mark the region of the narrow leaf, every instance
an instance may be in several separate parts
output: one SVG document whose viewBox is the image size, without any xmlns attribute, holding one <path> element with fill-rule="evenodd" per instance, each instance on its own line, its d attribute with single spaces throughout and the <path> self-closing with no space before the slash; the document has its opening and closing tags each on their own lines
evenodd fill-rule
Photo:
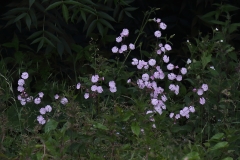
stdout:
<svg viewBox="0 0 240 160">
<path fill-rule="evenodd" d="M 36 1 L 34 0 L 29 0 L 29 8 L 31 8 L 32 4 Z"/>
<path fill-rule="evenodd" d="M 26 24 L 29 30 L 30 30 L 31 23 L 31 19 L 28 13 L 25 18 Z"/>
<path fill-rule="evenodd" d="M 38 52 L 42 47 L 44 43 L 45 39 L 43 38 L 42 38 L 38 46 L 37 51 Z"/>
<path fill-rule="evenodd" d="M 22 13 L 22 14 L 15 18 L 14 22 L 17 22 L 18 21 L 27 15 L 27 13 Z"/>
<path fill-rule="evenodd" d="M 102 37 L 103 37 L 104 31 L 103 25 L 99 22 L 98 21 L 97 26 L 98 30 Z"/>
<path fill-rule="evenodd" d="M 58 2 L 56 2 L 50 5 L 46 8 L 46 12 L 48 10 L 50 10 L 57 7 L 58 6 L 62 4 L 62 1 Z"/>
<path fill-rule="evenodd" d="M 43 31 L 38 31 L 34 33 L 27 38 L 28 39 L 36 38 L 37 37 L 42 34 Z"/>
<path fill-rule="evenodd" d="M 64 3 L 62 6 L 62 10 L 63 16 L 66 22 L 67 24 L 68 22 L 69 16 L 69 12 L 67 7 Z"/>
<path fill-rule="evenodd" d="M 89 33 L 93 33 L 91 32 L 95 29 L 97 21 L 96 19 L 93 21 L 92 22 L 89 26 L 87 32 L 87 34 L 85 35 L 89 36 L 91 34 Z"/>
<path fill-rule="evenodd" d="M 137 136 L 139 136 L 140 132 L 140 128 L 139 125 L 135 122 L 134 121 L 131 125 L 131 129 L 133 133 Z"/>
<path fill-rule="evenodd" d="M 102 18 L 112 21 L 115 21 L 111 16 L 106 13 L 100 11 L 99 13 L 98 11 L 98 15 Z"/>
<path fill-rule="evenodd" d="M 100 22 L 104 25 L 113 30 L 114 30 L 113 26 L 108 22 L 107 21 L 103 19 L 99 19 Z"/>
</svg>

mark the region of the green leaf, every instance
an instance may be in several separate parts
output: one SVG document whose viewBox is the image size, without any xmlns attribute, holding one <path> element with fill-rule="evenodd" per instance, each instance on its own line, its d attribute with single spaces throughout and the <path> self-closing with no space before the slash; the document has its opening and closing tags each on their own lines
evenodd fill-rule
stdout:
<svg viewBox="0 0 240 160">
<path fill-rule="evenodd" d="M 100 123 L 97 123 L 92 126 L 95 128 L 104 130 L 108 130 L 108 128 L 104 125 Z"/>
<path fill-rule="evenodd" d="M 228 28 L 228 32 L 229 34 L 235 31 L 237 31 L 237 28 L 240 27 L 240 23 L 233 23 L 229 25 Z"/>
<path fill-rule="evenodd" d="M 37 52 L 41 49 L 43 45 L 45 40 L 44 37 L 41 37 L 41 40 L 38 46 L 37 51 Z"/>
<path fill-rule="evenodd" d="M 218 143 L 211 148 L 209 149 L 212 150 L 216 150 L 224 148 L 228 146 L 228 142 L 220 142 Z"/>
<path fill-rule="evenodd" d="M 129 112 L 125 112 L 123 116 L 121 118 L 122 121 L 128 121 L 131 116 L 133 116 L 133 113 Z"/>
<path fill-rule="evenodd" d="M 100 22 L 104 25 L 113 30 L 114 30 L 113 26 L 108 22 L 107 21 L 103 19 L 99 19 Z"/>
<path fill-rule="evenodd" d="M 41 37 L 40 37 L 36 39 L 30 44 L 33 44 L 38 42 L 43 38 Z"/>
<path fill-rule="evenodd" d="M 27 15 L 27 13 L 23 13 L 21 14 L 17 17 L 15 18 L 14 22 L 17 22 L 21 19 Z"/>
<path fill-rule="evenodd" d="M 45 125 L 44 129 L 45 133 L 47 133 L 51 131 L 56 129 L 58 125 L 58 122 L 52 119 L 49 119 L 47 123 Z"/>
<path fill-rule="evenodd" d="M 36 38 L 37 37 L 43 33 L 43 31 L 38 31 L 34 33 L 27 38 L 28 39 Z"/>
<path fill-rule="evenodd" d="M 44 36 L 44 41 L 51 46 L 55 48 L 55 46 L 50 40 L 45 37 Z"/>
<path fill-rule="evenodd" d="M 227 5 L 222 5 L 220 8 L 221 10 L 225 12 L 234 11 L 238 10 L 239 8 L 231 5 L 229 4 L 225 4 Z"/>
<path fill-rule="evenodd" d="M 119 23 L 122 19 L 123 17 L 124 10 L 122 10 L 119 15 L 118 20 Z"/>
<path fill-rule="evenodd" d="M 220 21 L 216 20 L 212 20 L 208 21 L 209 23 L 221 25 L 225 25 L 225 22 Z"/>
<path fill-rule="evenodd" d="M 191 160 L 200 160 L 201 159 L 198 152 L 191 152 L 187 154 L 184 158 L 184 159 Z"/>
<path fill-rule="evenodd" d="M 85 12 L 81 10 L 80 13 L 81 11 L 81 16 L 86 24 L 86 16 Z"/>
<path fill-rule="evenodd" d="M 210 140 L 219 140 L 223 138 L 224 134 L 225 133 L 219 133 L 215 134 L 214 136 L 212 136 Z"/>
<path fill-rule="evenodd" d="M 32 8 L 29 10 L 29 14 L 31 18 L 31 20 L 34 26 L 37 28 L 37 18 L 34 10 Z"/>
<path fill-rule="evenodd" d="M 134 18 L 129 12 L 125 11 L 124 11 L 127 16 L 134 19 Z"/>
<path fill-rule="evenodd" d="M 126 11 L 133 11 L 138 9 L 139 8 L 132 7 L 128 7 L 123 9 Z"/>
<path fill-rule="evenodd" d="M 64 3 L 62 6 L 62 10 L 63 16 L 66 22 L 67 24 L 68 22 L 69 16 L 69 12 L 67 7 Z"/>
<path fill-rule="evenodd" d="M 29 0 L 29 8 L 31 8 L 32 4 L 36 1 L 34 0 Z"/>
<path fill-rule="evenodd" d="M 29 30 L 30 30 L 31 20 L 30 16 L 29 15 L 28 13 L 25 18 L 26 24 Z"/>
<path fill-rule="evenodd" d="M 59 37 L 57 37 L 53 34 L 51 32 L 45 31 L 44 32 L 48 37 L 57 42 L 59 42 L 61 41 L 57 38 Z"/>
<path fill-rule="evenodd" d="M 140 128 L 139 125 L 135 122 L 134 121 L 131 125 L 131 129 L 133 133 L 137 136 L 139 136 L 140 132 Z"/>
<path fill-rule="evenodd" d="M 233 160 L 233 158 L 231 157 L 227 157 L 223 159 L 221 160 Z"/>
<path fill-rule="evenodd" d="M 201 58 L 202 66 L 203 70 L 210 61 L 211 63 L 211 55 L 205 56 L 203 55 Z"/>
<path fill-rule="evenodd" d="M 98 21 L 97 23 L 97 27 L 99 32 L 102 37 L 103 37 L 104 31 L 103 25 Z"/>
<path fill-rule="evenodd" d="M 116 21 L 112 18 L 114 17 L 112 17 L 106 13 L 100 11 L 99 13 L 98 11 L 98 15 L 102 18 L 112 21 Z"/>
<path fill-rule="evenodd" d="M 50 5 L 46 8 L 46 12 L 48 10 L 54 9 L 52 8 L 55 8 L 63 3 L 61 0 L 60 2 L 56 2 Z"/>
<path fill-rule="evenodd" d="M 61 58 L 64 51 L 64 45 L 60 42 L 58 42 L 57 45 L 57 49 L 58 53 L 60 56 Z"/>
<path fill-rule="evenodd" d="M 208 19 L 206 18 L 213 17 L 216 13 L 216 11 L 213 11 L 209 12 L 202 16 L 199 16 L 199 18 L 201 18 L 203 20 Z"/>
<path fill-rule="evenodd" d="M 88 28 L 87 32 L 86 36 L 87 34 L 87 37 L 90 35 L 95 28 L 96 26 L 97 20 L 96 19 L 92 21 Z"/>
</svg>

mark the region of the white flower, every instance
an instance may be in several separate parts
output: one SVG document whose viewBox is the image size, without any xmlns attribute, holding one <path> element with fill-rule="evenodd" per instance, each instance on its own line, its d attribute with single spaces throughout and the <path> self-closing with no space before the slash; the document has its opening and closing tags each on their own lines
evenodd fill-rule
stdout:
<svg viewBox="0 0 240 160">
<path fill-rule="evenodd" d="M 27 79 L 29 76 L 30 75 L 26 72 L 23 72 L 21 76 L 23 79 Z"/>
<path fill-rule="evenodd" d="M 187 64 L 190 64 L 191 62 L 191 60 L 189 58 L 187 61 Z"/>
<path fill-rule="evenodd" d="M 149 79 L 149 75 L 146 73 L 142 75 L 143 82 L 144 81 L 148 81 Z"/>
<path fill-rule="evenodd" d="M 52 107 L 50 105 L 46 105 L 45 108 L 45 109 L 47 112 L 51 112 L 52 111 Z"/>
<path fill-rule="evenodd" d="M 68 102 L 67 98 L 63 97 L 60 102 L 64 105 L 66 105 Z"/>
<path fill-rule="evenodd" d="M 156 36 L 154 37 L 160 38 L 161 37 L 161 33 L 158 29 L 157 31 L 155 31 L 154 35 Z"/>
<path fill-rule="evenodd" d="M 82 84 L 78 83 L 77 82 L 76 89 L 80 89 L 81 85 Z"/>
<path fill-rule="evenodd" d="M 165 23 L 161 22 L 160 24 L 160 28 L 164 30 L 168 27 L 167 26 Z"/>
<path fill-rule="evenodd" d="M 85 99 L 88 99 L 89 97 L 89 93 L 85 93 L 84 96 Z"/>
<path fill-rule="evenodd" d="M 154 66 L 156 64 L 156 60 L 154 59 L 150 59 L 148 62 L 148 63 L 150 66 Z"/>
<path fill-rule="evenodd" d="M 130 50 L 134 50 L 135 49 L 135 45 L 131 43 L 129 45 Z"/>
<path fill-rule="evenodd" d="M 115 45 L 112 49 L 113 54 L 114 53 L 117 53 L 118 51 L 118 49 Z"/>
<path fill-rule="evenodd" d="M 167 51 L 170 51 L 172 49 L 170 45 L 169 44 L 165 44 L 165 46 L 164 46 Z"/>
<path fill-rule="evenodd" d="M 18 85 L 21 86 L 23 86 L 25 83 L 24 79 L 19 79 L 18 81 Z"/>
<path fill-rule="evenodd" d="M 40 112 L 43 116 L 46 112 L 46 109 L 45 108 L 41 108 L 40 111 Z"/>
</svg>

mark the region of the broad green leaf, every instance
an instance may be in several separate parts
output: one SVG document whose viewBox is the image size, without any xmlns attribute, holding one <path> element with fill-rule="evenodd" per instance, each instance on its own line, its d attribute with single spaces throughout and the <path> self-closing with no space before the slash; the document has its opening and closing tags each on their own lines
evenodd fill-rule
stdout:
<svg viewBox="0 0 240 160">
<path fill-rule="evenodd" d="M 212 150 L 216 150 L 224 148 L 228 146 L 228 142 L 220 142 L 218 143 L 211 148 L 209 149 Z"/>
<path fill-rule="evenodd" d="M 29 30 L 30 30 L 31 23 L 31 19 L 28 13 L 25 18 L 26 24 Z"/>
<path fill-rule="evenodd" d="M 107 21 L 103 19 L 99 19 L 100 22 L 104 25 L 113 30 L 114 30 L 113 26 L 108 22 Z"/>
<path fill-rule="evenodd" d="M 37 51 L 38 52 L 42 47 L 45 41 L 44 37 L 40 37 L 42 38 L 38 46 Z"/>
<path fill-rule="evenodd" d="M 237 28 L 240 27 L 240 23 L 233 23 L 229 25 L 228 28 L 228 32 L 229 34 L 235 31 L 237 31 Z"/>
<path fill-rule="evenodd" d="M 203 70 L 210 61 L 211 63 L 211 55 L 205 56 L 203 55 L 201 58 L 202 66 Z"/>
<path fill-rule="evenodd" d="M 102 37 L 103 37 L 104 31 L 103 25 L 98 21 L 97 23 L 97 27 L 99 32 Z"/>
<path fill-rule="evenodd" d="M 187 154 L 184 158 L 184 159 L 191 160 L 200 160 L 201 159 L 198 152 L 191 152 Z"/>
<path fill-rule="evenodd" d="M 58 125 L 58 122 L 53 119 L 49 119 L 47 123 L 45 124 L 44 129 L 45 133 L 49 132 L 56 129 Z"/>
<path fill-rule="evenodd" d="M 221 10 L 225 12 L 234 11 L 238 10 L 239 8 L 235 6 L 228 4 L 224 5 L 223 4 L 220 8 Z"/>
<path fill-rule="evenodd" d="M 212 11 L 210 12 L 209 12 L 202 16 L 200 16 L 198 17 L 204 20 L 207 18 L 212 17 L 216 14 L 216 11 Z"/>
<path fill-rule="evenodd" d="M 227 157 L 223 159 L 221 160 L 233 160 L 233 158 L 231 157 Z"/>
<path fill-rule="evenodd" d="M 213 24 L 223 25 L 224 27 L 225 23 L 226 22 L 215 20 L 209 20 L 211 21 L 207 21 Z"/>
<path fill-rule="evenodd" d="M 108 130 L 108 128 L 104 125 L 100 123 L 97 123 L 92 126 L 95 128 L 104 130 Z"/>
<path fill-rule="evenodd" d="M 98 16 L 100 16 L 100 17 L 111 21 L 115 21 L 111 16 L 106 13 L 100 11 L 99 13 L 98 11 Z"/>
<path fill-rule="evenodd" d="M 133 116 L 133 113 L 129 112 L 125 112 L 121 118 L 122 121 L 128 121 L 131 116 Z"/>
<path fill-rule="evenodd" d="M 140 132 L 140 128 L 139 125 L 135 122 L 134 121 L 131 125 L 131 129 L 133 133 L 137 136 L 139 136 Z"/>
<path fill-rule="evenodd" d="M 56 2 L 50 5 L 46 8 L 46 12 L 48 10 L 50 10 L 57 7 L 58 6 L 60 6 L 63 2 L 61 0 L 60 2 Z"/>
<path fill-rule="evenodd" d="M 29 8 L 31 8 L 32 4 L 36 1 L 34 0 L 29 0 Z"/>
<path fill-rule="evenodd" d="M 62 10 L 63 16 L 66 22 L 67 24 L 68 22 L 69 16 L 69 12 L 67 7 L 64 3 L 62 6 Z"/>
<path fill-rule="evenodd" d="M 215 134 L 214 136 L 212 136 L 210 140 L 219 140 L 223 138 L 224 134 L 225 133 L 219 133 Z"/>
<path fill-rule="evenodd" d="M 87 33 L 86 35 L 89 36 L 95 28 L 96 26 L 97 20 L 96 19 L 92 21 L 88 28 Z"/>
<path fill-rule="evenodd" d="M 17 22 L 21 19 L 27 15 L 27 13 L 23 13 L 21 14 L 17 17 L 15 18 L 14 22 Z"/>
<path fill-rule="evenodd" d="M 67 121 L 63 126 L 61 129 L 61 132 L 64 132 L 71 127 L 71 123 Z"/>
<path fill-rule="evenodd" d="M 38 31 L 34 33 L 27 38 L 28 39 L 36 38 L 37 37 L 43 33 L 43 31 Z"/>
</svg>

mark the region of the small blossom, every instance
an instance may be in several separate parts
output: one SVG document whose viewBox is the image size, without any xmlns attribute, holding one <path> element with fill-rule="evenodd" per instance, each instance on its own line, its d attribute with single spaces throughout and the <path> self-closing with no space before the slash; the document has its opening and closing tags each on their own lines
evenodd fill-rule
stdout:
<svg viewBox="0 0 240 160">
<path fill-rule="evenodd" d="M 37 94 L 40 96 L 38 97 L 43 98 L 44 94 L 45 93 L 41 92 Z"/>
<path fill-rule="evenodd" d="M 57 94 L 53 97 L 57 100 L 59 97 L 59 95 Z"/>
<path fill-rule="evenodd" d="M 110 81 L 109 83 L 109 87 L 115 87 L 115 85 L 116 85 L 114 81 Z"/>
<path fill-rule="evenodd" d="M 88 99 L 89 97 L 89 93 L 85 93 L 84 96 L 85 99 Z"/>
<path fill-rule="evenodd" d="M 165 23 L 161 22 L 160 24 L 160 28 L 164 30 L 168 27 L 167 26 Z"/>
<path fill-rule="evenodd" d="M 80 89 L 81 85 L 82 84 L 78 83 L 77 82 L 76 89 Z"/>
<path fill-rule="evenodd" d="M 109 91 L 110 89 L 110 92 L 114 93 L 118 90 L 117 89 L 114 85 L 113 87 L 110 87 Z"/>
<path fill-rule="evenodd" d="M 41 108 L 40 111 L 40 112 L 43 116 L 46 112 L 46 109 L 45 108 Z"/>
<path fill-rule="evenodd" d="M 189 58 L 187 61 L 187 64 L 190 64 L 191 62 L 191 60 Z"/>
<path fill-rule="evenodd" d="M 192 106 L 190 106 L 189 109 L 190 112 L 194 113 L 195 112 L 195 108 Z"/>
<path fill-rule="evenodd" d="M 170 63 L 167 65 L 167 69 L 169 70 L 173 70 L 174 69 L 174 65 Z"/>
<path fill-rule="evenodd" d="M 104 92 L 103 91 L 103 90 L 102 86 L 98 86 L 97 88 L 97 92 L 100 93 Z"/>
<path fill-rule="evenodd" d="M 60 102 L 64 105 L 66 105 L 68 102 L 67 98 L 63 97 Z"/>
<path fill-rule="evenodd" d="M 127 51 L 127 45 L 123 45 L 122 44 L 121 49 L 123 52 L 126 51 Z"/>
<path fill-rule="evenodd" d="M 91 89 L 94 93 L 97 89 L 97 86 L 96 85 L 92 85 L 94 86 L 91 86 Z"/>
<path fill-rule="evenodd" d="M 129 34 L 129 30 L 127 29 L 123 29 L 122 33 L 121 34 L 122 37 L 127 37 Z"/>
<path fill-rule="evenodd" d="M 29 75 L 27 72 L 23 72 L 21 76 L 23 79 L 28 79 Z"/>
<path fill-rule="evenodd" d="M 161 37 L 161 33 L 158 29 L 158 31 L 155 31 L 154 35 L 156 36 L 154 37 L 160 38 Z"/>
<path fill-rule="evenodd" d="M 118 49 L 115 45 L 112 49 L 113 54 L 114 53 L 117 53 L 118 51 Z"/>
<path fill-rule="evenodd" d="M 23 86 L 25 83 L 24 79 L 19 79 L 18 81 L 18 85 L 21 86 Z"/>
<path fill-rule="evenodd" d="M 187 69 L 185 68 L 181 68 L 181 70 L 180 70 L 183 75 L 185 75 L 187 73 Z"/>
<path fill-rule="evenodd" d="M 119 48 L 118 53 L 122 54 L 123 52 L 124 51 L 120 49 Z"/>
<path fill-rule="evenodd" d="M 161 21 L 161 19 L 157 18 L 156 21 L 158 23 L 162 22 Z"/>
<path fill-rule="evenodd" d="M 199 103 L 203 105 L 205 104 L 205 98 L 203 96 L 201 99 L 200 97 Z"/>
<path fill-rule="evenodd" d="M 118 42 L 118 43 L 122 41 L 122 37 L 120 36 L 116 38 L 116 42 Z"/>
<path fill-rule="evenodd" d="M 37 117 L 37 119 L 40 125 L 41 123 L 42 125 L 46 123 L 46 120 L 41 116 L 43 115 L 41 115 Z"/>
<path fill-rule="evenodd" d="M 24 91 L 24 87 L 22 86 L 18 86 L 17 90 L 20 92 L 23 92 Z"/>
<path fill-rule="evenodd" d="M 41 103 L 41 99 L 38 97 L 34 99 L 34 103 L 36 104 L 40 104 Z"/>
<path fill-rule="evenodd" d="M 149 75 L 146 73 L 142 75 L 143 82 L 144 81 L 148 81 L 149 79 Z"/>
<path fill-rule="evenodd" d="M 138 60 L 135 58 L 133 58 L 132 61 L 132 65 L 138 65 Z"/>
<path fill-rule="evenodd" d="M 202 84 L 202 87 L 201 88 L 205 91 L 209 90 L 208 89 L 208 85 L 206 84 Z"/>
<path fill-rule="evenodd" d="M 163 52 L 159 49 L 157 51 L 158 56 L 159 55 Z"/>
<path fill-rule="evenodd" d="M 153 105 L 157 105 L 158 103 L 158 99 L 151 99 L 151 104 Z"/>
<path fill-rule="evenodd" d="M 52 111 L 52 107 L 50 105 L 46 105 L 45 108 L 46 112 L 51 112 Z"/>
<path fill-rule="evenodd" d="M 169 73 L 171 74 L 168 74 L 168 79 L 170 80 L 174 80 L 176 77 L 177 76 L 173 73 Z"/>
<path fill-rule="evenodd" d="M 174 115 L 174 113 L 170 113 L 169 117 L 172 118 Z"/>
<path fill-rule="evenodd" d="M 197 93 L 199 96 L 203 94 L 203 89 L 199 89 L 198 88 Z"/>
<path fill-rule="evenodd" d="M 182 75 L 177 75 L 176 79 L 177 81 L 181 81 L 182 79 Z"/>
<path fill-rule="evenodd" d="M 172 49 L 170 45 L 169 44 L 165 44 L 165 46 L 164 46 L 167 51 L 170 51 Z"/>
<path fill-rule="evenodd" d="M 175 119 L 179 119 L 180 118 L 180 114 L 176 114 L 175 117 Z"/>
<path fill-rule="evenodd" d="M 170 62 L 169 61 L 169 57 L 166 55 L 163 56 L 163 61 L 166 63 Z"/>
<path fill-rule="evenodd" d="M 20 101 L 21 105 L 24 105 L 22 106 L 26 105 L 26 101 L 25 100 L 22 100 Z"/>
<path fill-rule="evenodd" d="M 210 66 L 211 69 L 215 70 L 214 66 Z"/>
<path fill-rule="evenodd" d="M 91 79 L 92 83 L 96 83 L 99 79 L 99 76 L 97 75 L 93 75 Z"/>
<path fill-rule="evenodd" d="M 156 64 L 156 60 L 154 59 L 150 59 L 148 62 L 148 63 L 150 66 L 154 66 Z"/>
<path fill-rule="evenodd" d="M 129 45 L 130 50 L 134 50 L 135 49 L 135 45 L 131 43 Z"/>
<path fill-rule="evenodd" d="M 127 83 L 130 83 L 131 81 L 131 79 L 129 79 L 128 78 Z"/>
</svg>

